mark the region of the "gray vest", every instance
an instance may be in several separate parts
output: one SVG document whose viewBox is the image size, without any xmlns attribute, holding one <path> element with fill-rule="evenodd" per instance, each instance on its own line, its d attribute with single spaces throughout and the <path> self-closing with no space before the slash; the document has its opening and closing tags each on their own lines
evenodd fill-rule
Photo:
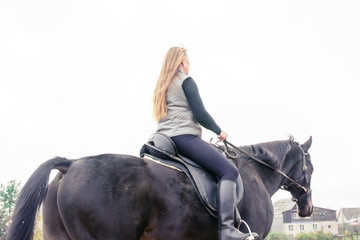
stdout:
<svg viewBox="0 0 360 240">
<path fill-rule="evenodd" d="M 162 133 L 170 137 L 186 134 L 190 134 L 198 136 L 201 138 L 202 130 L 200 124 L 196 120 L 188 104 L 188 102 L 184 92 L 182 88 L 183 81 L 188 77 L 185 73 L 179 70 L 178 74 L 175 77 L 174 81 L 170 85 L 168 89 L 166 98 L 167 108 L 167 115 L 159 121 L 158 126 L 157 132 Z"/>
</svg>

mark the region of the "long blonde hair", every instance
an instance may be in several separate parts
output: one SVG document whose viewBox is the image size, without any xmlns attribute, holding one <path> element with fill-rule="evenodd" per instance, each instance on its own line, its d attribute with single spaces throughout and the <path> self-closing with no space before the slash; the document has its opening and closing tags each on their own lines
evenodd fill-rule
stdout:
<svg viewBox="0 0 360 240">
<path fill-rule="evenodd" d="M 153 114 L 157 122 L 162 118 L 166 116 L 167 112 L 166 97 L 167 91 L 169 86 L 173 81 L 178 71 L 178 69 L 181 63 L 187 57 L 186 49 L 181 47 L 171 47 L 167 52 L 165 56 L 159 77 L 154 91 L 153 98 Z"/>
</svg>

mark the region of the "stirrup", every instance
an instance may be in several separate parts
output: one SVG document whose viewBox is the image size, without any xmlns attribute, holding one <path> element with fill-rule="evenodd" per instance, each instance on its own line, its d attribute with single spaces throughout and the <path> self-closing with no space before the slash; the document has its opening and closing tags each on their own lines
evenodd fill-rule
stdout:
<svg viewBox="0 0 360 240">
<path fill-rule="evenodd" d="M 236 215 L 236 217 L 234 223 L 235 228 L 237 228 L 240 232 L 240 227 L 242 223 L 244 223 L 247 229 L 249 234 L 251 235 L 245 239 L 248 240 L 255 240 L 255 238 L 253 234 L 251 233 L 253 233 L 250 228 L 248 224 L 243 220 L 241 219 L 239 215 Z M 238 211 L 237 214 L 239 214 Z"/>
<path fill-rule="evenodd" d="M 236 206 L 235 210 L 234 219 L 234 227 L 238 229 L 239 231 L 240 229 L 240 225 L 242 224 L 242 220 L 241 218 L 238 210 Z"/>
<path fill-rule="evenodd" d="M 248 224 L 243 220 L 242 219 L 238 227 L 240 228 L 241 223 L 244 223 L 248 230 L 248 233 L 251 235 L 245 239 L 248 240 L 255 240 L 255 237 L 254 237 L 250 228 Z"/>
</svg>

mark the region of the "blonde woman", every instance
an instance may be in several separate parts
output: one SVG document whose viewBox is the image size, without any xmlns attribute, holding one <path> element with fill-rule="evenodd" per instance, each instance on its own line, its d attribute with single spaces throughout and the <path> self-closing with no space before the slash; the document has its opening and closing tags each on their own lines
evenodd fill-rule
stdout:
<svg viewBox="0 0 360 240">
<path fill-rule="evenodd" d="M 157 132 L 162 133 L 170 137 L 175 144 L 180 154 L 195 161 L 217 177 L 218 183 L 217 203 L 218 207 L 219 235 L 220 240 L 230 239 L 239 240 L 245 239 L 250 235 L 241 232 L 234 227 L 234 215 L 235 209 L 242 197 L 236 194 L 237 187 L 237 182 L 241 181 L 238 169 L 212 146 L 201 139 L 202 130 L 202 126 L 214 132 L 218 136 L 221 141 L 226 140 L 228 134 L 219 127 L 211 116 L 206 110 L 199 94 L 198 88 L 194 80 L 188 76 L 190 64 L 186 49 L 179 47 L 172 47 L 168 51 L 165 57 L 161 71 L 155 89 L 153 99 L 153 111 L 155 119 L 159 122 Z"/>
</svg>

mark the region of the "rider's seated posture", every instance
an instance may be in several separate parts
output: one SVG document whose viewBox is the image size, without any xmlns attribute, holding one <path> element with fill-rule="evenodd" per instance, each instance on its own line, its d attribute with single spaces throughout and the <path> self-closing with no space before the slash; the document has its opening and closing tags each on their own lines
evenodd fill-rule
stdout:
<svg viewBox="0 0 360 240">
<path fill-rule="evenodd" d="M 158 127 L 157 132 L 164 134 L 170 137 L 175 144 L 180 154 L 198 163 L 214 175 L 218 180 L 217 203 L 218 208 L 219 234 L 219 240 L 231 239 L 238 240 L 246 239 L 250 234 L 243 233 L 234 227 L 234 212 L 242 197 L 236 194 L 237 182 L 241 182 L 241 178 L 238 169 L 211 145 L 201 139 L 202 130 L 202 126 L 216 133 L 221 141 L 226 140 L 228 134 L 219 127 L 211 116 L 206 110 L 200 96 L 196 83 L 188 74 L 190 64 L 185 48 L 173 47 L 167 51 L 153 97 L 153 110 L 155 118 L 158 122 Z M 258 236 L 254 232 L 253 236 Z"/>
</svg>

